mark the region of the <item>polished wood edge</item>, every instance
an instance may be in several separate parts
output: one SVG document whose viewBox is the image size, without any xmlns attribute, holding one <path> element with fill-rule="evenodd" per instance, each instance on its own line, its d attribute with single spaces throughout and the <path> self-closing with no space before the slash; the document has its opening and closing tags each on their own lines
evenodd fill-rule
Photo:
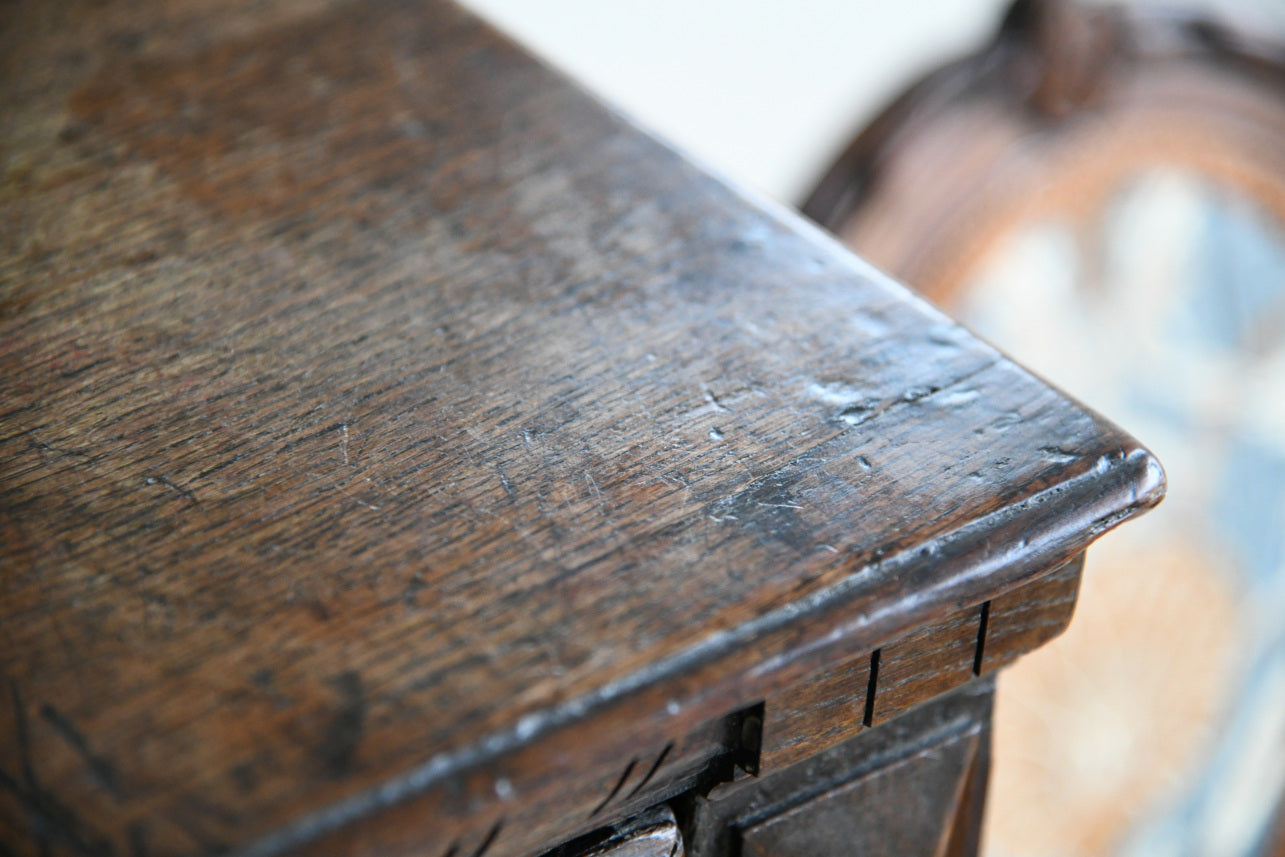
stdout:
<svg viewBox="0 0 1285 857">
<path fill-rule="evenodd" d="M 260 857 L 297 851 L 316 842 L 337 853 L 423 853 L 423 836 L 452 836 L 452 830 L 484 830 L 506 818 L 567 799 L 567 795 L 543 793 L 555 778 L 536 776 L 565 763 L 570 747 L 582 755 L 578 775 L 595 789 L 609 788 L 637 746 L 659 746 L 710 721 L 743 710 L 821 667 L 948 616 L 961 605 L 979 604 L 1079 554 L 1096 537 L 1160 502 L 1166 489 L 1163 471 L 1149 452 L 1135 447 L 1101 459 L 1078 476 L 928 543 L 888 556 L 811 599 L 783 607 L 586 698 L 570 701 L 460 752 L 439 756 L 395 779 L 299 819 L 235 853 L 243 857 Z M 463 789 L 475 810 L 449 826 L 403 821 L 438 817 L 443 794 Z M 537 845 L 513 838 L 517 827 L 504 824 L 508 834 L 495 841 L 491 857 L 530 853 Z"/>
<path fill-rule="evenodd" d="M 1081 555 L 993 599 L 961 609 L 950 616 L 833 666 L 824 667 L 787 689 L 769 696 L 766 701 L 761 763 L 763 770 L 772 772 L 803 761 L 980 676 L 990 674 L 1050 641 L 1068 628 L 1085 559 Z"/>
<path fill-rule="evenodd" d="M 1074 603 L 1063 598 L 1069 579 L 1074 589 L 1083 565 L 1082 553 L 1022 581 L 982 603 L 972 603 L 911 632 L 890 635 L 882 644 L 852 652 L 836 648 L 824 651 L 837 659 L 803 670 L 800 661 L 790 664 L 790 683 L 730 711 L 722 708 L 731 690 L 721 683 L 695 691 L 688 706 L 672 702 L 664 717 L 644 717 L 634 706 L 614 705 L 581 723 L 567 726 L 453 783 L 477 795 L 476 809 L 467 815 L 424 826 L 448 785 L 431 787 L 422 795 L 324 838 L 323 850 L 344 853 L 467 854 L 479 850 L 484 857 L 515 857 L 537 853 L 552 843 L 586 835 L 675 796 L 770 777 L 871 729 L 902 720 L 908 713 L 969 683 L 984 683 L 994 670 L 1050 639 L 1067 626 Z M 906 678 L 885 690 L 878 677 L 878 661 L 886 650 L 893 657 L 904 651 Z M 923 643 L 944 636 L 965 642 L 947 669 L 935 660 L 940 648 L 923 648 Z M 1035 605 L 1025 612 L 990 613 L 996 602 Z M 1009 633 L 1009 622 L 1032 626 L 1034 633 Z M 1052 602 L 1056 619 L 1050 620 L 1038 607 Z M 869 701 L 883 700 L 877 710 Z"/>
</svg>

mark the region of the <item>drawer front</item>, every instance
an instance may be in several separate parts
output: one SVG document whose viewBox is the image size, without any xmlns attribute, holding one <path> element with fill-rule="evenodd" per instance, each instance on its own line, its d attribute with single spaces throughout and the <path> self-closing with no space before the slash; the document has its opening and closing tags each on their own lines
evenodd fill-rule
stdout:
<svg viewBox="0 0 1285 857">
<path fill-rule="evenodd" d="M 950 737 L 743 830 L 742 853 L 746 857 L 837 857 L 887 855 L 901 857 L 947 857 L 971 851 L 972 802 L 980 797 L 971 786 L 979 759 L 981 739 L 977 730 Z"/>
</svg>

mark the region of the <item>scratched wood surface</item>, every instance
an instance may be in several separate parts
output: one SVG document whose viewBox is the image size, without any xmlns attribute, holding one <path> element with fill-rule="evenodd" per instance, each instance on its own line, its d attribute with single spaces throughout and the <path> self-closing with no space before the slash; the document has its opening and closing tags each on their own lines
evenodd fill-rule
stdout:
<svg viewBox="0 0 1285 857">
<path fill-rule="evenodd" d="M 812 672 L 1005 590 L 1080 551 L 1100 533 L 1159 500 L 1164 476 L 1133 439 L 1067 400 L 799 220 L 711 179 L 456 8 L 436 3 L 176 2 L 12 4 L 0 8 L 0 575 L 0 838 L 16 853 L 267 854 L 314 846 L 326 853 L 524 854 L 555 821 L 536 811 L 570 795 L 584 802 L 583 826 L 638 748 L 697 745 L 726 718 Z"/>
</svg>

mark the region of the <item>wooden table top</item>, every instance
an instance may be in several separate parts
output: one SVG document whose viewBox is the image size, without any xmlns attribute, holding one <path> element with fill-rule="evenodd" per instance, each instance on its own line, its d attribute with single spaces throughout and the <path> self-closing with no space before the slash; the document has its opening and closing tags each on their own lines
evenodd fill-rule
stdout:
<svg viewBox="0 0 1285 857">
<path fill-rule="evenodd" d="M 85 854 L 273 853 L 357 828 L 440 787 L 464 800 L 522 801 L 522 771 L 496 776 L 509 755 L 579 723 L 585 743 L 622 740 L 602 723 L 690 724 L 754 700 L 801 667 L 979 600 L 1081 550 L 1100 533 L 1161 498 L 1164 475 L 1137 442 L 1042 383 L 795 216 L 708 176 L 458 9 L 436 3 L 29 3 L 0 11 L 0 146 L 0 671 L 0 838 L 26 854 L 39 839 Z"/>
</svg>

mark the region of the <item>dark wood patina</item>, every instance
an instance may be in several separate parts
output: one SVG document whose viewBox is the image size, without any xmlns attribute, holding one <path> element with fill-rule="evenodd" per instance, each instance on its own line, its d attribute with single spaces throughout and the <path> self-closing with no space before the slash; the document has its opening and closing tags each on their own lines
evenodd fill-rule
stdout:
<svg viewBox="0 0 1285 857">
<path fill-rule="evenodd" d="M 0 840 L 15 854 L 163 855 L 312 853 L 497 857 L 537 853 L 668 799 L 786 770 L 793 754 L 814 754 L 987 668 L 999 599 L 1046 581 L 1101 533 L 1158 501 L 1165 485 L 1157 462 L 1131 438 L 1048 387 L 786 210 L 772 208 L 710 178 L 458 9 L 441 3 L 32 3 L 4 6 L 0 123 L 5 169 L 0 198 Z M 922 655 L 894 641 L 940 627 L 957 636 L 948 674 L 915 690 L 906 672 L 887 697 L 864 669 Z M 843 693 L 858 707 L 783 735 L 781 711 L 807 724 Z M 818 675 L 838 684 L 831 698 L 806 702 Z"/>
</svg>

